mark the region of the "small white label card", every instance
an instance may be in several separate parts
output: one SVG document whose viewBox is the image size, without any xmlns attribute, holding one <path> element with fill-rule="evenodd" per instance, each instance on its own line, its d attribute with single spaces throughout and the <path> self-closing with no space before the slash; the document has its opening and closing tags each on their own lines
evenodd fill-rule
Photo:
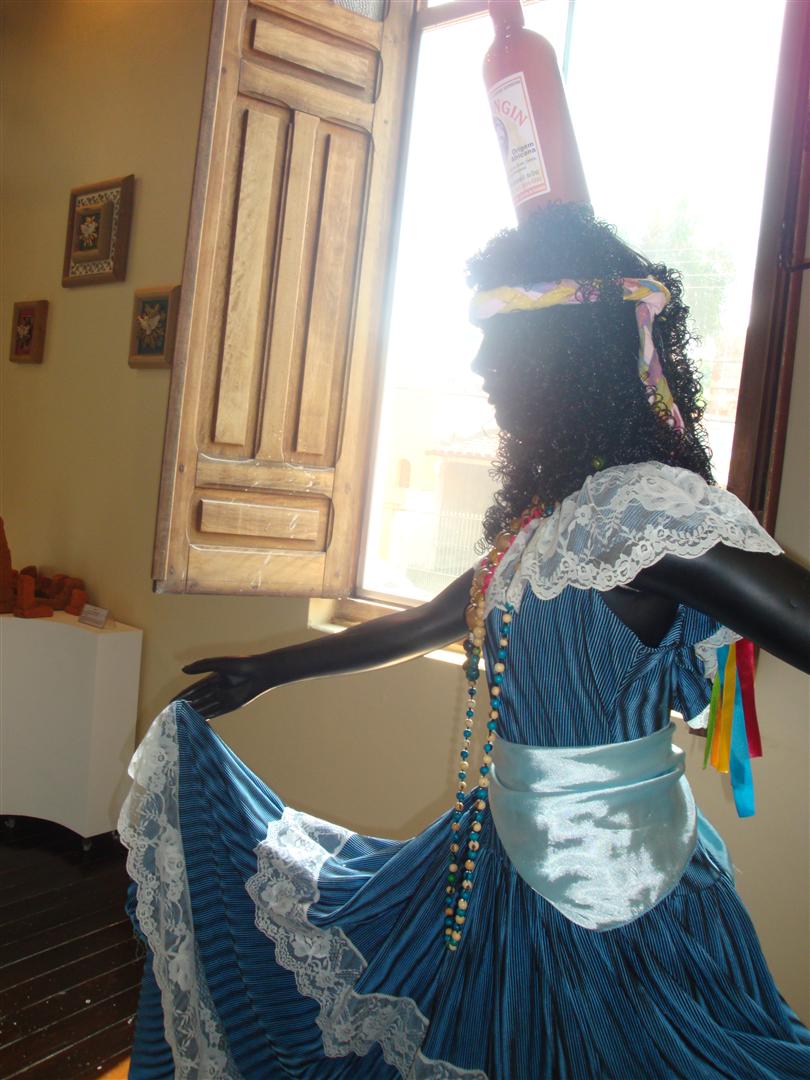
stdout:
<svg viewBox="0 0 810 1080">
<path fill-rule="evenodd" d="M 103 628 L 108 618 L 109 610 L 86 603 L 83 607 L 78 619 L 78 622 L 98 628 Z"/>
</svg>

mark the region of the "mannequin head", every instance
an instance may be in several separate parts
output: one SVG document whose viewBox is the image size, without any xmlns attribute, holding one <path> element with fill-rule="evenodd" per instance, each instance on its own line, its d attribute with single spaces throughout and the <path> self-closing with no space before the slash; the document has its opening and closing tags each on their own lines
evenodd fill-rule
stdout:
<svg viewBox="0 0 810 1080">
<path fill-rule="evenodd" d="M 494 316 L 485 321 L 481 347 L 472 367 L 482 378 L 502 432 L 494 469 L 502 486 L 485 518 L 485 533 L 489 541 L 537 495 L 546 502 L 559 500 L 578 488 L 596 468 L 652 460 L 690 469 L 712 480 L 705 433 L 700 424 L 704 409 L 699 376 L 685 352 L 690 340 L 679 274 L 662 265 L 652 263 L 620 241 L 611 227 L 595 219 L 589 206 L 559 203 L 542 210 L 516 228 L 499 233 L 468 265 L 469 282 L 481 291 L 508 284 L 524 286 L 570 278 L 586 286 L 599 283 L 598 301 Z M 684 432 L 675 432 L 648 403 L 638 371 L 639 336 L 634 303 L 622 300 L 622 277 L 652 277 L 669 288 L 672 299 L 654 323 L 653 336 L 667 382 L 684 420 Z"/>
</svg>

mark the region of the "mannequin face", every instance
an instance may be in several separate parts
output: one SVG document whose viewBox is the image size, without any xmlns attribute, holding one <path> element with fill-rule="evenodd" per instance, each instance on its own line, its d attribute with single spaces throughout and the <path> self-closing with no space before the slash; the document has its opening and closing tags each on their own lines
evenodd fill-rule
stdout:
<svg viewBox="0 0 810 1080">
<path fill-rule="evenodd" d="M 503 384 L 504 380 L 497 367 L 493 355 L 493 351 L 484 340 L 471 365 L 472 372 L 482 378 L 482 390 L 494 410 L 496 422 L 500 428 L 505 429 L 505 420 L 509 414 L 508 404 L 505 400 Z"/>
<path fill-rule="evenodd" d="M 496 372 L 492 358 L 488 355 L 488 351 L 486 347 L 486 342 L 482 342 L 478 352 L 471 363 L 471 371 L 482 378 L 482 390 L 492 404 L 491 394 L 493 387 L 493 377 Z"/>
<path fill-rule="evenodd" d="M 511 361 L 505 344 L 498 341 L 497 334 L 489 333 L 482 341 L 480 348 L 471 365 L 472 371 L 483 379 L 482 389 L 493 408 L 498 427 L 516 436 L 525 436 L 534 431 L 542 420 L 536 402 L 531 403 L 527 400 L 524 381 L 517 363 Z"/>
</svg>

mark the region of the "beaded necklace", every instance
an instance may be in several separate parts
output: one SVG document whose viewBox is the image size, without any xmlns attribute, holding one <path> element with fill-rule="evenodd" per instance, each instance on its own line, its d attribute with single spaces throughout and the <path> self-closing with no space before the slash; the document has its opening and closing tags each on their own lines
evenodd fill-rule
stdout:
<svg viewBox="0 0 810 1080">
<path fill-rule="evenodd" d="M 481 561 L 474 576 L 465 616 L 469 631 L 464 643 L 465 654 L 464 669 L 468 684 L 462 747 L 460 753 L 458 777 L 459 784 L 451 822 L 450 860 L 445 895 L 444 942 L 449 951 L 457 951 L 466 920 L 477 858 L 480 850 L 480 835 L 487 806 L 491 757 L 500 717 L 501 693 L 514 609 L 509 603 L 502 618 L 502 625 L 489 693 L 490 697 L 487 732 L 475 795 L 472 801 L 468 836 L 464 845 L 461 837 L 470 748 L 478 694 L 479 666 L 483 650 L 485 634 L 484 626 L 485 596 L 497 568 L 519 533 L 536 518 L 550 516 L 555 506 L 542 504 L 536 496 L 530 507 L 510 523 L 510 528 L 497 535 L 493 549 Z"/>
</svg>

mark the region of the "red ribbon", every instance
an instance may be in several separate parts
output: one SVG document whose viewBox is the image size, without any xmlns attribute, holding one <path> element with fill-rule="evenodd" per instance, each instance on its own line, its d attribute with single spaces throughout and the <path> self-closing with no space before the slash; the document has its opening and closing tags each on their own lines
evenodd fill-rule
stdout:
<svg viewBox="0 0 810 1080">
<path fill-rule="evenodd" d="M 762 757 L 762 748 L 754 695 L 754 645 L 750 640 L 742 639 L 736 643 L 736 652 L 737 668 L 743 701 L 746 732 L 750 757 Z"/>
</svg>

